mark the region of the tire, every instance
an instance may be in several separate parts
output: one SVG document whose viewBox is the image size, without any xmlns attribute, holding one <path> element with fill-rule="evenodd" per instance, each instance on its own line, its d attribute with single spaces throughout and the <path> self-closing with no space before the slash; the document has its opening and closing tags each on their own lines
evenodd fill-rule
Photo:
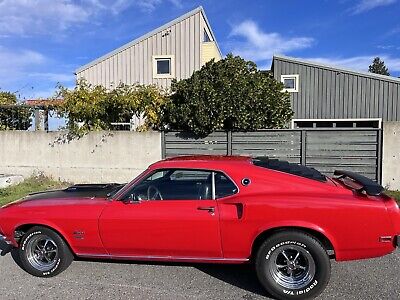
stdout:
<svg viewBox="0 0 400 300">
<path fill-rule="evenodd" d="M 329 281 L 331 273 L 331 266 L 328 254 L 319 241 L 310 235 L 300 231 L 292 230 L 277 233 L 272 236 L 263 243 L 258 250 L 255 262 L 257 275 L 260 282 L 263 286 L 270 294 L 278 299 L 308 299 L 317 297 L 326 287 Z"/>
<path fill-rule="evenodd" d="M 15 262 L 25 271 L 33 276 L 42 277 L 52 277 L 57 275 L 66 270 L 73 261 L 74 257 L 69 247 L 60 235 L 52 230 L 44 227 L 35 226 L 28 231 L 22 238 L 19 247 L 11 254 Z"/>
</svg>

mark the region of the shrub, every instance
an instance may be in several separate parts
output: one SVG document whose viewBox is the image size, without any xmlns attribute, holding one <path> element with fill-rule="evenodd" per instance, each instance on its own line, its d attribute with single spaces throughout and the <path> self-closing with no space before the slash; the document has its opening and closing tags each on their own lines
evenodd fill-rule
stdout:
<svg viewBox="0 0 400 300">
<path fill-rule="evenodd" d="M 244 60 L 237 56 L 228 55 L 226 58 L 217 62 L 211 61 L 207 63 L 198 71 L 194 72 L 192 76 L 188 79 L 173 82 L 172 89 L 171 101 L 166 104 L 164 108 L 163 124 L 168 126 L 172 129 L 189 131 L 200 136 L 204 136 L 219 129 L 232 130 L 251 131 L 266 128 L 283 128 L 291 118 L 293 114 L 288 93 L 282 91 L 284 85 L 277 81 L 268 73 L 258 71 L 254 62 Z"/>
<path fill-rule="evenodd" d="M 108 130 L 112 128 L 111 123 L 118 122 L 129 123 L 132 117 L 144 118 L 144 124 L 137 129 L 140 130 L 147 130 L 154 127 L 159 127 L 161 110 L 161 106 L 169 99 L 165 96 L 165 92 L 152 85 L 148 86 L 134 84 L 134 85 L 121 84 L 114 89 L 109 90 L 102 86 L 93 86 L 83 79 L 77 81 L 76 87 L 72 90 L 59 86 L 58 94 L 63 100 L 62 104 L 58 106 L 57 110 L 59 114 L 67 119 L 67 126 L 73 132 L 81 134 L 93 130 Z"/>
<path fill-rule="evenodd" d="M 31 125 L 31 120 L 32 110 L 28 107 L 23 106 L 17 102 L 17 98 L 14 93 L 4 92 L 0 92 L 0 130 L 27 130 Z"/>
</svg>

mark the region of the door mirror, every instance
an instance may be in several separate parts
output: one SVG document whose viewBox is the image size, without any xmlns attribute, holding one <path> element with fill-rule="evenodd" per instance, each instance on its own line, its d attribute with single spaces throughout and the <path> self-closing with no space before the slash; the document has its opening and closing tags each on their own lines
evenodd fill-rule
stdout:
<svg viewBox="0 0 400 300">
<path fill-rule="evenodd" d="M 135 193 L 131 193 L 127 199 L 124 199 L 123 203 L 124 202 L 126 204 L 136 204 L 140 202 L 138 198 Z"/>
</svg>

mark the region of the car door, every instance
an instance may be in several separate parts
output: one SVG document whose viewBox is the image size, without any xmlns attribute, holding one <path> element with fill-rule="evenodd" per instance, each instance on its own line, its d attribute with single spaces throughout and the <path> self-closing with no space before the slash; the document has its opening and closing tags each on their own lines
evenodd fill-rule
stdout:
<svg viewBox="0 0 400 300">
<path fill-rule="evenodd" d="M 217 205 L 213 195 L 212 178 L 213 172 L 204 170 L 174 169 L 167 170 L 163 169 L 151 173 L 127 192 L 120 201 L 112 201 L 104 210 L 99 221 L 99 227 L 101 238 L 106 249 L 110 255 L 124 257 L 152 257 L 201 258 L 222 258 L 222 252 L 219 225 L 219 214 Z"/>
</svg>

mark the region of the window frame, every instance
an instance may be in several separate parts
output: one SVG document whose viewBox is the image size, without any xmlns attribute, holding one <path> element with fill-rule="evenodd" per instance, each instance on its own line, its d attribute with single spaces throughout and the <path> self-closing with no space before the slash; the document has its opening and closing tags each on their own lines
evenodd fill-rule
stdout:
<svg viewBox="0 0 400 300">
<path fill-rule="evenodd" d="M 218 201 L 219 200 L 237 195 L 240 191 L 239 187 L 233 179 L 227 174 L 223 171 L 219 170 L 208 169 L 196 168 L 183 168 L 177 167 L 179 168 L 158 168 L 153 170 L 141 178 L 131 186 L 120 196 L 118 200 L 123 201 L 128 201 L 132 190 L 136 187 L 144 182 L 148 178 L 152 176 L 156 173 L 162 171 L 173 172 L 181 170 L 188 171 L 199 171 L 210 172 L 212 175 L 211 181 L 211 185 L 212 195 L 210 200 Z M 233 183 L 236 188 L 236 193 L 231 194 L 223 197 L 216 198 L 216 192 L 215 177 L 216 173 L 220 173 Z M 133 202 L 137 203 L 149 201 L 206 201 L 201 199 L 186 199 L 182 200 L 174 199 L 166 199 L 162 200 L 137 200 Z"/>
<path fill-rule="evenodd" d="M 299 74 L 284 74 L 282 75 L 281 76 L 281 81 L 284 85 L 286 79 L 294 79 L 295 85 L 295 87 L 293 88 L 284 88 L 283 90 L 290 93 L 294 93 L 299 92 Z"/>
<path fill-rule="evenodd" d="M 173 55 L 154 55 L 152 56 L 153 74 L 153 78 L 156 79 L 175 78 L 175 56 Z M 157 72 L 158 70 L 157 65 L 157 61 L 159 61 L 160 60 L 169 60 L 170 65 L 170 69 L 168 74 L 158 74 Z"/>
</svg>

